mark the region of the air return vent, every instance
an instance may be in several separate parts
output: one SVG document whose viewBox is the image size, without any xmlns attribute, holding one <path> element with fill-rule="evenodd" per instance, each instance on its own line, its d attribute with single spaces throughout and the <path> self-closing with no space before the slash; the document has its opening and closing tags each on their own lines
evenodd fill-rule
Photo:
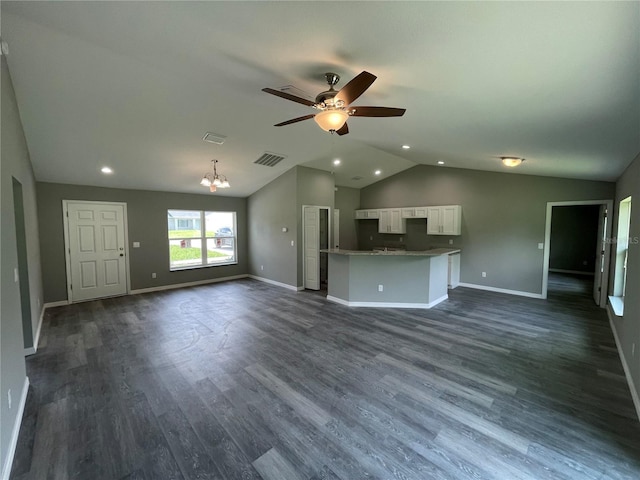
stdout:
<svg viewBox="0 0 640 480">
<path fill-rule="evenodd" d="M 262 165 L 270 167 L 273 167 L 283 160 L 286 156 L 270 152 L 265 152 L 254 162 L 255 164 Z"/>
<path fill-rule="evenodd" d="M 203 141 L 216 144 L 221 146 L 224 142 L 226 138 L 224 135 L 222 135 L 210 132 L 206 132 L 204 136 L 203 137 Z"/>
</svg>

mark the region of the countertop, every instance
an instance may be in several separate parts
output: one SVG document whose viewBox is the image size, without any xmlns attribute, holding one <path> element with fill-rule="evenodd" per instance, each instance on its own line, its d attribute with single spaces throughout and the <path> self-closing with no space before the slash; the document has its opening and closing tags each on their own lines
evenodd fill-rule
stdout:
<svg viewBox="0 0 640 480">
<path fill-rule="evenodd" d="M 438 256 L 458 253 L 462 250 L 451 248 L 436 248 L 432 249 L 419 251 L 367 251 L 357 250 L 335 249 L 325 249 L 319 251 L 333 254 L 343 255 L 376 256 Z"/>
</svg>

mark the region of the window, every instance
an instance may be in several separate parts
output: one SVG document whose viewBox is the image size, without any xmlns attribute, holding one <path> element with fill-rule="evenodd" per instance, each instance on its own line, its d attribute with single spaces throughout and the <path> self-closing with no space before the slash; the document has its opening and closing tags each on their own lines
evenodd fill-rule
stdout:
<svg viewBox="0 0 640 480">
<path fill-rule="evenodd" d="M 631 197 L 628 197 L 620 202 L 619 208 L 615 263 L 613 296 L 609 297 L 611 305 L 616 315 L 621 316 L 624 310 L 624 300 L 626 287 L 627 273 L 627 262 L 630 239 L 631 201 Z"/>
<path fill-rule="evenodd" d="M 236 228 L 236 213 L 180 210 L 168 210 L 168 234 L 170 258 L 170 270 L 176 270 L 211 266 L 235 264 L 237 260 L 236 240 L 235 236 Z"/>
</svg>

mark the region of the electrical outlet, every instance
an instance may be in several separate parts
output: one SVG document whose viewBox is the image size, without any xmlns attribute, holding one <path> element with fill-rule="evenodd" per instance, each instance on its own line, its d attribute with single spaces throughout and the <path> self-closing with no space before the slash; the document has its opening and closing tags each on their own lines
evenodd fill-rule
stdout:
<svg viewBox="0 0 640 480">
<path fill-rule="evenodd" d="M 400 237 L 399 240 L 399 242 L 403 242 L 403 237 Z"/>
<path fill-rule="evenodd" d="M 378 292 L 383 292 L 383 286 L 384 285 L 380 284 L 378 286 Z"/>
<path fill-rule="evenodd" d="M 133 248 L 139 248 L 140 246 L 140 242 L 133 242 Z"/>
<path fill-rule="evenodd" d="M 157 276 L 155 272 L 151 274 L 151 276 L 153 279 L 157 278 Z"/>
<path fill-rule="evenodd" d="M 487 277 L 487 273 L 486 272 L 482 272 L 482 276 L 483 278 Z"/>
<path fill-rule="evenodd" d="M 374 240 L 373 239 L 373 236 L 370 236 L 370 241 Z"/>
<path fill-rule="evenodd" d="M 264 269 L 264 267 L 262 264 L 260 267 L 261 271 L 265 270 Z"/>
<path fill-rule="evenodd" d="M 9 389 L 7 393 L 8 399 L 8 408 L 11 409 L 12 407 L 12 400 L 11 389 Z"/>
<path fill-rule="evenodd" d="M 294 240 L 291 240 L 291 245 L 293 248 L 294 244 Z"/>
<path fill-rule="evenodd" d="M 538 248 L 539 250 L 543 250 L 544 248 L 544 244 L 542 243 L 538 243 Z"/>
<path fill-rule="evenodd" d="M 453 239 L 449 239 L 449 244 L 452 245 L 453 245 L 454 241 Z"/>
</svg>

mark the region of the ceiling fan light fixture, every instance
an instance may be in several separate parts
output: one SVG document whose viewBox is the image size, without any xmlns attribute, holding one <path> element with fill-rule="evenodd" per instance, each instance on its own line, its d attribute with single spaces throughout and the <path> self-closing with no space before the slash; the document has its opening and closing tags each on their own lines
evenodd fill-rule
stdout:
<svg viewBox="0 0 640 480">
<path fill-rule="evenodd" d="M 346 122 L 349 116 L 344 110 L 335 109 L 333 110 L 325 110 L 315 115 L 314 119 L 319 126 L 324 130 L 329 132 L 339 130 Z"/>
<path fill-rule="evenodd" d="M 516 167 L 520 165 L 524 160 L 524 158 L 514 157 L 500 157 L 502 161 L 503 165 L 507 166 L 508 167 Z"/>
</svg>

